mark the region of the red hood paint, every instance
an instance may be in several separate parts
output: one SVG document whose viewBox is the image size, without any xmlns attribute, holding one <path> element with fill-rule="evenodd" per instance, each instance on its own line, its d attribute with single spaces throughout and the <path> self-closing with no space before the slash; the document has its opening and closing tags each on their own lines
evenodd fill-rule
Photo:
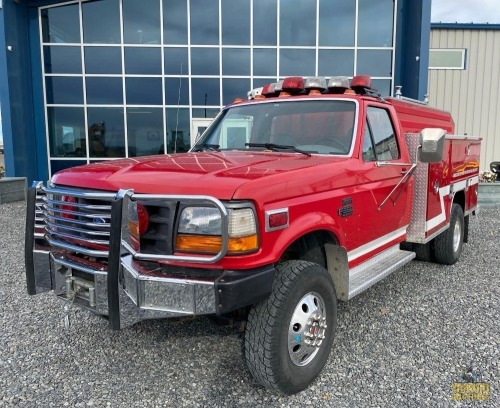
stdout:
<svg viewBox="0 0 500 408">
<path fill-rule="evenodd" d="M 137 193 L 162 194 L 195 194 L 210 195 L 223 200 L 234 198 L 255 198 L 255 188 L 265 191 L 274 191 L 283 197 L 284 182 L 290 184 L 289 172 L 311 168 L 333 162 L 343 162 L 347 159 L 331 156 L 309 156 L 294 153 L 252 152 L 231 151 L 229 152 L 203 152 L 133 158 L 109 161 L 71 168 L 60 172 L 53 176 L 52 182 L 58 185 L 110 191 L 117 191 L 122 188 L 131 188 Z M 243 188 L 240 195 L 236 191 L 246 184 L 248 188 Z M 304 172 L 300 171 L 300 179 L 304 178 Z M 306 172 L 308 178 L 314 173 Z M 243 196 L 253 191 L 252 196 Z M 300 192 L 294 189 L 294 195 Z M 309 180 L 309 190 L 311 187 L 311 180 Z"/>
</svg>

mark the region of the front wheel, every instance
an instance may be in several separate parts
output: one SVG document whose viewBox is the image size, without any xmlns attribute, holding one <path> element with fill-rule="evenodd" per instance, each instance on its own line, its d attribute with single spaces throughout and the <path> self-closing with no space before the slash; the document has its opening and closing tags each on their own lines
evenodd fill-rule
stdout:
<svg viewBox="0 0 500 408">
<path fill-rule="evenodd" d="M 277 272 L 270 297 L 251 309 L 248 319 L 245 338 L 245 356 L 249 370 L 255 379 L 267 388 L 277 390 L 285 394 L 294 394 L 308 387 L 320 373 L 327 361 L 332 346 L 337 320 L 337 303 L 333 282 L 327 270 L 315 263 L 304 261 L 288 261 L 277 266 Z"/>
<path fill-rule="evenodd" d="M 448 265 L 451 265 L 457 262 L 461 255 L 464 239 L 464 216 L 462 208 L 459 204 L 452 204 L 449 228 L 435 238 L 433 242 L 433 251 L 434 257 L 437 263 Z"/>
</svg>

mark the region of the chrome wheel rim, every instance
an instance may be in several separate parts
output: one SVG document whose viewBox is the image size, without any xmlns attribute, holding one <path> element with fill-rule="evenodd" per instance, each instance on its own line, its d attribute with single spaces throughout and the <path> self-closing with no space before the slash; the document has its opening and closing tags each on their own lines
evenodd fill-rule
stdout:
<svg viewBox="0 0 500 408">
<path fill-rule="evenodd" d="M 457 219 L 454 227 L 453 236 L 453 249 L 454 253 L 458 252 L 460 246 L 461 230 L 460 224 Z"/>
<path fill-rule="evenodd" d="M 293 363 L 297 366 L 304 366 L 310 363 L 315 357 L 319 351 L 323 343 L 327 326 L 326 323 L 326 312 L 325 303 L 320 295 L 315 292 L 310 292 L 301 299 L 296 306 L 289 325 L 288 334 L 288 347 L 289 355 Z"/>
</svg>

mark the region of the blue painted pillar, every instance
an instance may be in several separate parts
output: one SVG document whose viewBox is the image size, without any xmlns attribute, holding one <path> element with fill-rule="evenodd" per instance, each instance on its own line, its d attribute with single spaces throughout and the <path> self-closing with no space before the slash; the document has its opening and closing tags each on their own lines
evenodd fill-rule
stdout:
<svg viewBox="0 0 500 408">
<path fill-rule="evenodd" d="M 398 0 L 397 21 L 395 64 L 395 85 L 403 85 L 403 95 L 415 99 L 423 100 L 427 90 L 430 40 L 431 6 L 431 0 Z"/>
<path fill-rule="evenodd" d="M 34 93 L 34 82 L 40 74 L 40 67 L 35 62 L 40 60 L 40 55 L 32 66 L 33 49 L 41 50 L 37 43 L 32 44 L 33 37 L 30 28 L 36 8 L 30 8 L 13 0 L 3 0 L 3 6 L 0 10 L 0 100 L 2 108 L 3 136 L 4 141 L 6 176 L 28 177 L 28 183 L 36 179 L 47 179 L 47 166 L 37 162 L 45 158 L 39 154 L 41 140 L 36 137 L 37 133 L 35 118 L 35 101 L 37 111 L 43 112 L 43 108 L 40 104 L 38 93 Z"/>
</svg>

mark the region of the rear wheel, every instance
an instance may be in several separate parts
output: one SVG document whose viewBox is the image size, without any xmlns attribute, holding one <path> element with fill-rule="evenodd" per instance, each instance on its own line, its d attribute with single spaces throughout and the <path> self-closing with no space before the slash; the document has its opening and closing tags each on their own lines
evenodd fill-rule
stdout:
<svg viewBox="0 0 500 408">
<path fill-rule="evenodd" d="M 245 338 L 245 356 L 249 370 L 255 379 L 267 388 L 277 390 L 286 394 L 294 394 L 304 389 L 314 381 L 325 365 L 331 349 L 337 322 L 337 302 L 332 279 L 326 269 L 316 264 L 305 261 L 289 261 L 278 265 L 271 296 L 251 309 L 248 319 Z"/>
<path fill-rule="evenodd" d="M 453 203 L 450 218 L 450 225 L 448 229 L 436 237 L 433 242 L 433 247 L 434 257 L 437 263 L 451 265 L 457 262 L 460 257 L 462 250 L 464 238 L 464 216 L 463 211 L 460 205 Z"/>
</svg>

